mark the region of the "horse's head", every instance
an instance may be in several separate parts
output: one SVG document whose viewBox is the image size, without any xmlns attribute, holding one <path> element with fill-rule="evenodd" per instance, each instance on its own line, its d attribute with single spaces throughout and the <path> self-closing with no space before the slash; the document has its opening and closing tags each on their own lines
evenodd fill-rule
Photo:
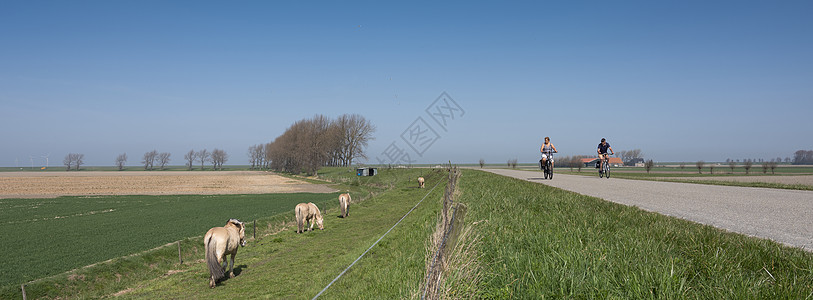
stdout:
<svg viewBox="0 0 813 300">
<path fill-rule="evenodd" d="M 240 246 L 245 247 L 247 243 L 245 239 L 245 224 L 237 219 L 229 219 L 229 224 L 233 225 L 238 228 L 240 242 Z"/>
<path fill-rule="evenodd" d="M 316 221 L 316 223 L 319 229 L 322 230 L 324 229 L 323 222 L 323 218 L 321 214 L 319 213 L 317 213 L 315 217 Z"/>
</svg>

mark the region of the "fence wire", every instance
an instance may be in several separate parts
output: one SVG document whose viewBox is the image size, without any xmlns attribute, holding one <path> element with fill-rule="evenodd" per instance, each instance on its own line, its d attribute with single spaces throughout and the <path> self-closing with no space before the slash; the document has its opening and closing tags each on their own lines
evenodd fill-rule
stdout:
<svg viewBox="0 0 813 300">
<path fill-rule="evenodd" d="M 334 283 L 340 278 L 354 265 L 367 253 L 376 245 L 405 218 L 424 201 L 424 200 L 443 180 L 439 180 L 428 193 L 411 209 L 383 235 L 365 251 L 356 259 L 324 288 L 317 294 L 311 299 L 314 300 L 318 298 L 324 292 Z"/>
</svg>

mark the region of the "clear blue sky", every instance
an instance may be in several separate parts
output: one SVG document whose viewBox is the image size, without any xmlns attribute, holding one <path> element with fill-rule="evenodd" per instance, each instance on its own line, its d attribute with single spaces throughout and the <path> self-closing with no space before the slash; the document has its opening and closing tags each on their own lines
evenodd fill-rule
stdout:
<svg viewBox="0 0 813 300">
<path fill-rule="evenodd" d="M 117 154 L 128 153 L 128 165 L 138 165 L 144 153 L 154 149 L 172 153 L 172 164 L 183 164 L 183 154 L 189 150 L 221 148 L 230 154 L 229 164 L 246 164 L 249 145 L 269 142 L 297 120 L 319 114 L 359 113 L 379 127 L 367 152 L 371 159 L 381 154 L 418 117 L 428 118 L 424 109 L 445 91 L 466 111 L 452 122 L 422 157 L 411 155 L 420 162 L 503 162 L 513 157 L 522 162 L 536 161 L 542 137 L 550 136 L 562 155 L 593 154 L 600 138 L 606 137 L 616 151 L 639 148 L 655 162 L 787 157 L 800 149 L 813 149 L 813 1 L 631 1 L 482 3 L 470 1 L 447 3 L 318 2 L 98 1 L 2 1 L 0 11 L 0 166 L 30 165 L 29 155 L 51 154 L 50 164 L 59 166 L 67 152 L 84 153 L 87 165 L 112 165 Z"/>
</svg>

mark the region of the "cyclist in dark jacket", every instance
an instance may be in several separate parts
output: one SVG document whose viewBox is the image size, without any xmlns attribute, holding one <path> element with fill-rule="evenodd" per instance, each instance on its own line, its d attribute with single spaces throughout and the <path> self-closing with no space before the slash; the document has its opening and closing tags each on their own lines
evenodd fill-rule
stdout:
<svg viewBox="0 0 813 300">
<path fill-rule="evenodd" d="M 611 154 L 615 155 L 614 154 L 614 152 L 609 143 L 607 143 L 605 138 L 602 138 L 600 144 L 598 144 L 597 153 L 598 151 L 599 160 L 601 164 L 600 166 L 600 170 L 604 170 L 603 169 L 604 160 L 607 159 L 607 151 L 609 150 Z"/>
</svg>

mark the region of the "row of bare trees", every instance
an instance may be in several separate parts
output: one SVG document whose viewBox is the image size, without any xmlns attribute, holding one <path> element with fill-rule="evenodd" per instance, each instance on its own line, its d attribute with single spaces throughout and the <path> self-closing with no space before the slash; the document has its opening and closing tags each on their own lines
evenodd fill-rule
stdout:
<svg viewBox="0 0 813 300">
<path fill-rule="evenodd" d="M 228 161 L 229 155 L 223 150 L 216 148 L 210 152 L 206 149 L 201 150 L 199 151 L 191 150 L 184 155 L 185 165 L 188 170 L 193 170 L 196 162 L 200 162 L 200 169 L 205 171 L 205 165 L 207 162 L 211 163 L 214 170 L 223 170 L 223 164 Z"/>
<path fill-rule="evenodd" d="M 762 169 L 764 174 L 770 169 L 772 174 L 775 174 L 775 170 L 783 159 L 779 158 L 777 159 L 771 159 L 770 161 L 764 160 L 761 164 Z M 753 167 L 755 161 L 751 159 L 744 159 L 742 163 L 742 167 L 746 170 L 746 175 L 750 173 L 750 171 Z M 733 174 L 735 168 L 736 168 L 739 163 L 732 160 L 728 160 L 728 166 Z M 699 161 L 695 163 L 698 173 L 702 174 L 702 170 L 706 163 L 703 161 Z M 712 175 L 717 164 L 710 163 L 708 167 L 709 167 L 709 171 Z M 681 164 L 681 168 L 684 166 Z"/>
<path fill-rule="evenodd" d="M 228 161 L 228 154 L 223 150 L 215 149 L 211 152 L 205 149 L 198 151 L 190 150 L 184 157 L 188 170 L 192 170 L 195 162 L 200 162 L 201 171 L 205 169 L 205 163 L 210 162 L 215 170 L 222 170 L 224 162 Z M 157 163 L 159 170 L 164 170 L 171 161 L 171 153 L 167 152 L 159 152 L 155 149 L 144 154 L 141 162 L 145 170 L 154 170 Z M 115 164 L 118 170 L 123 170 L 126 164 L 128 157 L 126 153 L 122 153 L 116 157 Z M 81 166 L 84 155 L 80 154 L 69 154 L 65 159 L 66 166 L 70 160 L 74 164 L 78 162 Z M 78 169 L 78 164 L 76 168 Z"/>
<path fill-rule="evenodd" d="M 161 170 L 164 170 L 166 166 L 170 161 L 171 154 L 167 152 L 163 152 L 159 153 L 156 149 L 145 153 L 141 162 L 144 166 L 144 170 L 153 170 L 157 162 Z"/>
<path fill-rule="evenodd" d="M 375 126 L 361 115 L 353 114 L 340 115 L 337 119 L 331 119 L 323 115 L 316 115 L 311 118 L 300 120 L 291 125 L 285 132 L 270 143 L 263 145 L 256 145 L 249 147 L 248 155 L 252 168 L 269 168 L 273 170 L 295 173 L 305 172 L 312 175 L 316 175 L 319 168 L 323 166 L 350 166 L 355 159 L 366 158 L 364 151 L 370 141 L 374 139 L 372 135 L 376 130 Z"/>
</svg>

